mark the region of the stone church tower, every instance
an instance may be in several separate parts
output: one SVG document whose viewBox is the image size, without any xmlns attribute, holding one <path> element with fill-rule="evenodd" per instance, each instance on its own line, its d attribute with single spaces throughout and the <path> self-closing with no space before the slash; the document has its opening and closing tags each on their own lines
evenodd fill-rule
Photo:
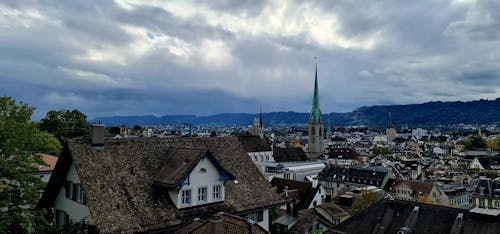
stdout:
<svg viewBox="0 0 500 234">
<path fill-rule="evenodd" d="M 319 102 L 318 84 L 317 77 L 317 65 L 316 63 L 315 72 L 315 76 L 314 93 L 312 109 L 309 121 L 309 129 L 308 127 L 309 133 L 308 154 L 309 160 L 314 160 L 323 153 L 324 147 L 324 126 L 321 113 Z"/>
</svg>

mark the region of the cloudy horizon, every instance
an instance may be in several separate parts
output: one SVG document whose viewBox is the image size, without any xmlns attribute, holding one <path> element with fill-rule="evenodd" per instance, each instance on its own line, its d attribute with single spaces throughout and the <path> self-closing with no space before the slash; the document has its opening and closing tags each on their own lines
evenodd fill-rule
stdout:
<svg viewBox="0 0 500 234">
<path fill-rule="evenodd" d="M 42 118 L 47 111 L 55 109 L 79 109 L 91 118 L 102 116 L 127 115 L 156 115 L 191 114 L 200 116 L 221 113 L 256 113 L 261 102 L 264 112 L 285 111 L 309 112 L 311 107 L 315 64 L 314 57 L 318 57 L 318 75 L 321 110 L 325 113 L 351 111 L 362 106 L 422 103 L 432 101 L 465 101 L 500 98 L 500 13 L 500 2 L 464 0 L 444 1 L 227 1 L 150 1 L 128 0 L 104 1 L 7 1 L 0 2 L 0 96 L 8 96 L 38 108 L 34 118 Z"/>
</svg>

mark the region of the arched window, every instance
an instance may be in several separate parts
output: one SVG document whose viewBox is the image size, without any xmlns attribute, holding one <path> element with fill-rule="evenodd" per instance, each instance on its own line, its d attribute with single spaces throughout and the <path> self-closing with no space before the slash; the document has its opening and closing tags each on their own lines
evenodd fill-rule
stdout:
<svg viewBox="0 0 500 234">
<path fill-rule="evenodd" d="M 314 137 L 315 133 L 315 127 L 311 127 L 311 135 L 313 135 Z"/>
<path fill-rule="evenodd" d="M 319 129 L 319 135 L 321 138 L 322 135 L 322 131 L 323 133 L 321 126 Z"/>
</svg>

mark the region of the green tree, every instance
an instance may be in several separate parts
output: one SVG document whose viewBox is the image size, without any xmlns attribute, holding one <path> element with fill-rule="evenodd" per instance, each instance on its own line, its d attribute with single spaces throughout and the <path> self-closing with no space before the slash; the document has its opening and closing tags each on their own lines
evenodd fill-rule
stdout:
<svg viewBox="0 0 500 234">
<path fill-rule="evenodd" d="M 465 147 L 465 149 L 470 150 L 478 149 L 482 149 L 487 147 L 487 143 L 481 136 L 477 135 L 474 136 L 469 138 L 464 141 Z"/>
<path fill-rule="evenodd" d="M 353 215 L 369 207 L 379 201 L 381 198 L 378 194 L 372 191 L 367 191 L 369 190 L 364 189 L 357 197 L 351 208 L 351 214 Z"/>
<path fill-rule="evenodd" d="M 39 177 L 34 176 L 30 173 L 36 170 L 33 166 L 36 163 L 40 164 L 43 163 L 39 157 L 33 156 L 37 153 L 44 153 L 57 154 L 61 151 L 61 146 L 58 140 L 48 133 L 39 131 L 34 123 L 29 121 L 35 109 L 22 102 L 17 103 L 9 97 L 0 97 L 0 211 L 0 233 L 23 233 L 35 230 L 44 230 L 48 227 L 48 223 L 43 219 L 41 210 L 35 210 L 34 207 L 38 199 L 38 190 L 43 188 L 44 184 Z"/>
<path fill-rule="evenodd" d="M 39 126 L 40 130 L 49 132 L 55 135 L 59 139 L 65 138 L 84 137 L 88 136 L 90 131 L 90 126 L 87 120 L 87 116 L 83 113 L 75 109 L 76 110 L 52 110 L 47 113 L 45 118 L 41 119 Z"/>
<path fill-rule="evenodd" d="M 373 149 L 372 147 L 372 152 L 377 155 L 383 154 L 381 155 L 387 155 L 392 153 L 393 152 L 388 149 L 383 147 L 374 147 Z"/>
</svg>

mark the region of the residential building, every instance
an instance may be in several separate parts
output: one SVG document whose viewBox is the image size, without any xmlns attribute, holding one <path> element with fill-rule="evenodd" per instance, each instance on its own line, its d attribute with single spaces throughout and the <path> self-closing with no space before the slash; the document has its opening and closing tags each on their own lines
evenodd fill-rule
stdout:
<svg viewBox="0 0 500 234">
<path fill-rule="evenodd" d="M 53 214 L 55 226 L 69 222 L 78 223 L 87 223 L 101 233 L 167 232 L 192 221 L 194 217 L 205 219 L 219 212 L 230 213 L 241 217 L 254 219 L 256 223 L 269 231 L 269 209 L 282 206 L 286 202 L 272 191 L 270 185 L 261 175 L 237 139 L 232 137 L 200 138 L 143 138 L 105 139 L 95 142 L 101 138 L 92 136 L 93 140 L 83 139 L 70 139 L 66 141 L 52 177 L 44 194 L 37 206 L 46 209 Z"/>
<path fill-rule="evenodd" d="M 478 211 L 491 212 L 496 212 L 497 215 L 500 215 L 500 177 L 495 179 L 487 178 L 485 177 L 481 177 L 473 181 L 471 197 L 472 201 L 472 208 Z"/>
<path fill-rule="evenodd" d="M 443 191 L 432 182 L 409 181 L 407 180 L 392 180 L 386 185 L 386 190 L 393 198 L 401 200 L 405 200 L 417 202 L 422 202 L 447 206 L 449 205 L 449 199 Z"/>
<path fill-rule="evenodd" d="M 468 233 L 497 234 L 500 229 L 500 216 L 476 213 L 462 209 L 427 204 L 401 200 L 388 199 L 384 199 L 379 202 L 371 206 L 324 233 L 348 233 L 353 234 L 374 233 L 378 234 L 387 233 L 407 234 L 416 233 L 444 233 L 457 234 Z"/>
<path fill-rule="evenodd" d="M 253 136 L 238 136 L 238 140 L 240 141 L 247 153 L 250 158 L 254 163 L 263 162 L 274 162 L 273 151 L 272 146 L 271 148 L 271 143 L 267 141 L 267 139 L 252 135 Z"/>
<path fill-rule="evenodd" d="M 378 188 L 384 188 L 389 180 L 390 179 L 394 179 L 394 175 L 391 169 L 383 167 L 352 166 L 349 167 L 326 164 L 328 165 L 318 174 L 318 179 L 326 191 L 325 197 L 327 201 L 336 197 L 351 189 L 375 186 Z"/>
</svg>

